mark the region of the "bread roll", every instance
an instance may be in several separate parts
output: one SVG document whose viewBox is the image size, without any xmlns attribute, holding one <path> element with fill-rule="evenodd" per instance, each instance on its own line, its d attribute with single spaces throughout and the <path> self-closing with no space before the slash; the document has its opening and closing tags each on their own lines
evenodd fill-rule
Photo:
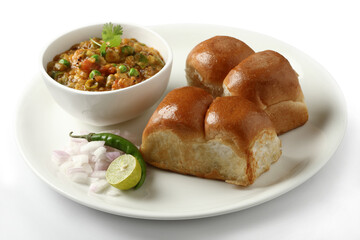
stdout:
<svg viewBox="0 0 360 240">
<path fill-rule="evenodd" d="M 153 166 L 163 169 L 204 178 L 222 180 L 236 185 L 247 186 L 253 183 L 263 172 L 267 171 L 272 163 L 278 160 L 281 154 L 281 143 L 267 114 L 253 103 L 240 97 L 220 97 L 213 100 L 212 96 L 204 90 L 196 87 L 183 87 L 170 92 L 159 105 L 150 119 L 143 133 L 141 151 L 146 161 Z"/>
<path fill-rule="evenodd" d="M 231 69 L 248 56 L 255 52 L 247 45 L 243 42 L 235 38 L 227 36 L 215 36 L 198 44 L 198 45 L 194 47 L 188 55 L 186 62 L 186 76 L 188 85 L 195 86 L 203 88 L 212 94 L 214 97 L 222 95 L 223 91 L 222 84 L 225 77 Z"/>
<path fill-rule="evenodd" d="M 268 114 L 275 127 L 278 134 L 280 134 L 302 125 L 308 120 L 308 114 L 307 107 L 304 101 L 304 96 L 299 83 L 297 74 L 291 66 L 288 60 L 280 54 L 274 51 L 268 50 L 262 52 L 258 52 L 246 58 L 230 71 L 224 80 L 223 85 L 225 96 L 241 96 L 255 103 Z"/>
</svg>

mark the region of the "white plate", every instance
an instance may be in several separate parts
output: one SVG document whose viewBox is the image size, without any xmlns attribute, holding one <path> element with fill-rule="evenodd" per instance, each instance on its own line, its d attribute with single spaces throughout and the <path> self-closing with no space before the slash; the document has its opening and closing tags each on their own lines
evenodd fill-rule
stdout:
<svg viewBox="0 0 360 240">
<path fill-rule="evenodd" d="M 213 216 L 241 210 L 268 201 L 285 193 L 303 183 L 317 172 L 332 156 L 340 143 L 346 128 L 346 108 L 344 98 L 334 79 L 318 63 L 302 52 L 280 41 L 264 35 L 239 29 L 220 26 L 198 25 L 167 25 L 151 27 L 169 41 L 174 53 L 174 65 L 167 92 L 176 87 L 186 85 L 184 73 L 185 59 L 190 50 L 199 42 L 216 35 L 229 35 L 243 40 L 256 51 L 271 49 L 282 53 L 291 63 L 300 76 L 300 80 L 309 110 L 309 121 L 302 127 L 281 136 L 283 147 L 283 154 L 279 161 L 271 167 L 270 171 L 264 174 L 251 186 L 246 188 L 238 187 L 219 181 L 207 180 L 168 172 L 149 167 L 146 181 L 142 188 L 136 191 L 129 191 L 116 198 L 102 195 L 89 195 L 86 186 L 70 182 L 61 175 L 50 159 L 51 152 L 56 149 L 62 149 L 68 140 L 68 133 L 73 130 L 77 131 L 84 130 L 94 131 L 105 130 L 107 128 L 96 128 L 82 123 L 74 119 L 57 106 L 50 96 L 42 82 L 41 77 L 37 75 L 25 93 L 18 110 L 16 129 L 16 135 L 20 149 L 26 161 L 38 176 L 57 191 L 69 198 L 79 203 L 95 209 L 123 216 L 148 219 L 187 219 Z M 107 129 L 126 129 L 138 135 L 140 139 L 143 128 L 154 110 L 155 106 L 142 116 L 117 126 L 112 126 Z"/>
</svg>

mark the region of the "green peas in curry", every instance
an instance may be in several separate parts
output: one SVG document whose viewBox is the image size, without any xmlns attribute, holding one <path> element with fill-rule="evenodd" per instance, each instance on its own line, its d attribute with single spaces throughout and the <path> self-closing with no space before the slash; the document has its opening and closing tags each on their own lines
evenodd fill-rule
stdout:
<svg viewBox="0 0 360 240">
<path fill-rule="evenodd" d="M 102 53 L 100 48 L 104 41 L 98 38 L 91 38 L 90 40 L 84 41 L 71 47 L 70 49 L 54 57 L 53 61 L 49 62 L 47 66 L 47 72 L 53 79 L 64 85 L 75 89 L 87 91 L 109 91 L 128 87 L 141 82 L 151 77 L 157 73 L 163 68 L 165 64 L 163 59 L 157 50 L 137 41 L 136 39 L 132 39 L 122 38 L 119 46 L 113 47 L 107 47 Z"/>
</svg>

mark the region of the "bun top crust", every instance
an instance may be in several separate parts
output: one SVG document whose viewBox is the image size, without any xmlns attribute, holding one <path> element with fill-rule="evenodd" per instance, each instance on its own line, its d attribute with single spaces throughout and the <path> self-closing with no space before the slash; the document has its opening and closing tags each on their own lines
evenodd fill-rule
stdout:
<svg viewBox="0 0 360 240">
<path fill-rule="evenodd" d="M 228 72 L 241 61 L 255 52 L 246 44 L 240 40 L 229 36 L 215 36 L 200 43 L 194 47 L 188 55 L 186 62 L 186 70 L 188 77 L 192 75 L 195 70 L 201 77 L 200 81 L 205 85 L 212 84 L 221 87 L 224 79 Z"/>
<path fill-rule="evenodd" d="M 184 87 L 175 89 L 168 93 L 159 105 L 150 119 L 143 133 L 143 138 L 150 134 L 151 132 L 166 129 L 170 129 L 183 139 L 190 138 L 204 137 L 204 120 L 207 110 L 213 99 L 212 95 L 200 88 L 192 87 Z"/>
<path fill-rule="evenodd" d="M 165 130 L 170 130 L 178 135 L 184 141 L 206 141 L 214 139 L 219 139 L 235 145 L 239 153 L 243 153 L 250 145 L 258 134 L 263 130 L 268 129 L 275 132 L 275 129 L 267 114 L 253 103 L 239 96 L 219 97 L 214 100 L 210 94 L 201 88 L 193 87 L 182 87 L 171 91 L 163 100 L 153 114 L 148 123 L 143 133 L 143 139 L 154 132 Z"/>
<path fill-rule="evenodd" d="M 209 139 L 219 138 L 228 142 L 234 142 L 237 147 L 241 150 L 247 149 L 257 135 L 264 129 L 274 129 L 273 125 L 267 114 L 253 103 L 239 96 L 229 96 L 227 97 L 219 97 L 215 99 L 208 109 L 205 120 L 205 128 L 206 138 Z"/>
<path fill-rule="evenodd" d="M 255 103 L 263 109 L 270 105 L 285 101 L 298 101 L 302 102 L 304 97 L 298 80 L 298 76 L 291 66 L 288 60 L 280 54 L 274 51 L 268 50 L 255 53 L 248 57 L 231 70 L 223 81 L 225 91 L 228 95 L 237 96 L 241 96 Z"/>
<path fill-rule="evenodd" d="M 152 115 L 144 131 L 142 138 L 141 151 L 146 162 L 156 167 L 180 173 L 206 178 L 223 180 L 236 185 L 247 186 L 253 183 L 258 176 L 267 171 L 272 163 L 278 160 L 281 155 L 281 142 L 272 123 L 267 114 L 253 103 L 238 96 L 220 97 L 213 100 L 211 95 L 202 89 L 194 87 L 182 87 L 169 92 Z"/>
</svg>

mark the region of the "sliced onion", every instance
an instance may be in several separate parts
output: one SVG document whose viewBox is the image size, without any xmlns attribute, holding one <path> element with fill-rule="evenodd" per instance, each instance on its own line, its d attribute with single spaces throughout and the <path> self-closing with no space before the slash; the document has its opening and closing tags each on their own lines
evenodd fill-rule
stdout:
<svg viewBox="0 0 360 240">
<path fill-rule="evenodd" d="M 87 154 L 76 154 L 78 155 L 73 155 L 71 158 L 71 159 L 74 163 L 76 166 L 80 166 L 85 163 L 89 163 L 89 155 Z"/>
<path fill-rule="evenodd" d="M 96 181 L 90 184 L 89 189 L 90 192 L 99 193 L 103 191 L 111 185 L 104 179 L 102 179 L 97 181 Z"/>
<path fill-rule="evenodd" d="M 65 151 L 60 150 L 56 150 L 54 151 L 53 152 L 53 153 L 51 157 L 51 159 L 55 164 L 60 165 L 69 160 L 70 156 L 70 154 L 69 154 Z"/>
<path fill-rule="evenodd" d="M 96 157 L 103 157 L 101 156 L 105 155 L 106 151 L 106 148 L 102 146 L 98 148 L 93 152 L 93 155 Z"/>
<path fill-rule="evenodd" d="M 72 168 L 74 167 L 74 163 L 71 161 L 67 161 L 63 163 L 60 167 L 60 171 L 66 175 L 66 173 L 67 169 Z"/>
<path fill-rule="evenodd" d="M 86 173 L 86 172 L 83 168 L 79 167 L 71 167 L 67 169 L 66 170 L 66 175 L 69 176 L 70 176 L 77 173 Z"/>
<path fill-rule="evenodd" d="M 105 179 L 106 175 L 106 171 L 104 170 L 101 170 L 97 171 L 93 171 L 93 174 L 92 172 L 91 177 L 101 179 Z"/>
<path fill-rule="evenodd" d="M 108 161 L 104 160 L 100 160 L 96 162 L 94 167 L 94 171 L 98 171 L 107 170 L 107 169 L 110 164 Z"/>
<path fill-rule="evenodd" d="M 105 193 L 108 195 L 114 197 L 120 196 L 122 194 L 121 190 L 120 190 L 116 188 L 112 187 Z"/>
<path fill-rule="evenodd" d="M 114 151 L 110 152 L 106 152 L 106 157 L 109 162 L 111 162 L 124 153 L 122 153 L 118 151 Z"/>
<path fill-rule="evenodd" d="M 81 167 L 85 172 L 89 174 L 93 173 L 93 168 L 90 164 L 86 163 L 85 163 L 81 165 Z"/>
<path fill-rule="evenodd" d="M 83 153 L 89 153 L 94 152 L 97 148 L 102 147 L 104 146 L 105 142 L 103 141 L 92 141 L 94 142 L 89 142 L 86 144 L 80 147 L 80 152 Z"/>
<path fill-rule="evenodd" d="M 54 150 L 50 159 L 58 166 L 60 171 L 73 182 L 89 185 L 89 192 L 96 193 L 104 193 L 113 196 L 121 195 L 121 191 L 110 186 L 106 180 L 106 171 L 110 163 L 115 159 L 124 153 L 116 149 L 106 146 L 104 141 L 97 141 L 89 142 L 85 139 L 75 138 L 71 138 L 64 150 Z M 106 131 L 114 134 L 119 135 L 133 142 L 136 142 L 136 136 L 127 131 L 114 130 L 112 131 Z M 88 134 L 86 131 L 82 133 L 77 133 L 77 135 L 83 135 Z"/>
<path fill-rule="evenodd" d="M 77 172 L 73 173 L 67 176 L 73 181 L 79 183 L 87 184 L 89 181 L 88 174 L 83 172 Z"/>
</svg>

